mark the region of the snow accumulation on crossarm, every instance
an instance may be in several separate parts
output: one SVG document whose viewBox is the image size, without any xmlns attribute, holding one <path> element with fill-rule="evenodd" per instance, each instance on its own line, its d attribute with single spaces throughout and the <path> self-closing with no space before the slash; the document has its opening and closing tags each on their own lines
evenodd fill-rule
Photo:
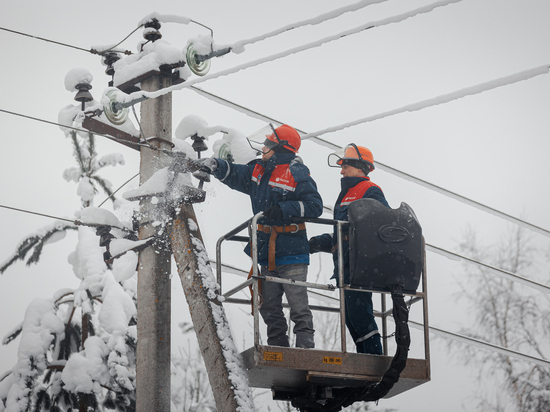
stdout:
<svg viewBox="0 0 550 412">
<path fill-rule="evenodd" d="M 119 86 L 151 71 L 159 71 L 161 66 L 166 64 L 171 65 L 185 62 L 184 52 L 178 48 L 161 39 L 154 42 L 150 42 L 142 45 L 142 52 L 125 57 L 115 62 L 113 66 L 115 70 L 114 81 L 114 86 Z M 178 68 L 181 79 L 185 80 L 191 76 L 191 70 L 186 66 Z"/>
<path fill-rule="evenodd" d="M 216 280 L 209 263 L 209 259 L 202 241 L 198 238 L 190 234 L 194 252 L 197 258 L 199 275 L 201 276 L 203 286 L 206 290 L 207 296 L 211 301 L 209 302 L 216 327 L 217 334 L 221 344 L 230 380 L 233 385 L 239 412 L 249 412 L 254 411 L 254 406 L 251 393 L 246 374 L 243 367 L 237 348 L 233 340 L 230 328 L 223 307 L 218 303 L 222 301 L 220 294 L 219 296 L 220 287 Z M 190 231 L 196 231 L 198 227 L 197 223 L 193 220 L 189 218 L 188 223 Z"/>
</svg>

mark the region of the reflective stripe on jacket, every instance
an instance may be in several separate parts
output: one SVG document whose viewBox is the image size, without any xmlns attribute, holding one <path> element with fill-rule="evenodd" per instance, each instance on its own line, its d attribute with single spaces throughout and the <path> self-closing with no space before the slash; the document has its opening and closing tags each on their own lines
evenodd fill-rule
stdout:
<svg viewBox="0 0 550 412">
<path fill-rule="evenodd" d="M 316 184 L 309 174 L 309 170 L 294 153 L 276 153 L 266 162 L 255 160 L 245 165 L 230 163 L 218 158 L 218 166 L 214 172 L 214 176 L 231 188 L 246 194 L 250 197 L 254 215 L 276 204 L 280 205 L 283 215 L 283 221 L 277 222 L 263 218 L 258 222 L 263 225 L 271 225 L 282 226 L 290 223 L 287 219 L 295 217 L 307 217 L 314 218 L 320 216 L 322 212 L 322 199 L 317 190 Z M 276 265 L 299 263 L 309 263 L 309 248 L 306 231 L 302 230 L 297 233 L 283 233 L 278 235 L 276 241 Z M 269 235 L 258 231 L 258 259 L 261 265 L 267 265 L 268 259 L 268 245 Z M 245 252 L 250 255 L 250 245 L 246 245 Z"/>
<path fill-rule="evenodd" d="M 341 191 L 335 204 L 333 214 L 335 220 L 348 221 L 348 207 L 351 202 L 363 198 L 370 198 L 378 200 L 387 207 L 389 207 L 381 188 L 372 182 L 369 177 L 343 177 L 341 180 Z M 330 251 L 337 244 L 336 231 L 336 227 L 334 233 L 320 235 L 316 237 L 318 244 L 325 250 Z M 344 279 L 345 283 L 349 283 L 349 241 L 343 240 L 343 246 L 344 268 Z M 332 278 L 337 278 L 338 256 L 338 251 L 334 250 L 333 254 L 334 266 L 334 273 Z M 343 232 L 344 236 L 348 234 L 348 228 L 344 228 Z"/>
</svg>

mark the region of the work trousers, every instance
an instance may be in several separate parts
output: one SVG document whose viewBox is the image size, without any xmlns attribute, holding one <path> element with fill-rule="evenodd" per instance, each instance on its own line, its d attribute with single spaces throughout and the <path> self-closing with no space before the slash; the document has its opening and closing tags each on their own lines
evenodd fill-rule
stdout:
<svg viewBox="0 0 550 412">
<path fill-rule="evenodd" d="M 357 353 L 382 354 L 382 349 L 380 337 L 373 313 L 372 293 L 368 292 L 351 291 L 347 290 L 345 294 L 346 325 L 356 345 Z"/>
<path fill-rule="evenodd" d="M 262 281 L 262 300 L 260 312 L 267 327 L 268 345 L 288 346 L 288 339 L 287 334 L 288 326 L 283 312 L 282 297 L 284 292 L 290 308 L 290 318 L 294 324 L 293 332 L 297 335 L 296 346 L 304 348 L 314 348 L 313 333 L 313 316 L 308 304 L 307 288 L 293 285 Z M 261 266 L 261 276 L 268 276 L 297 281 L 307 281 L 308 264 L 277 265 L 274 271 L 269 271 L 267 266 Z"/>
</svg>

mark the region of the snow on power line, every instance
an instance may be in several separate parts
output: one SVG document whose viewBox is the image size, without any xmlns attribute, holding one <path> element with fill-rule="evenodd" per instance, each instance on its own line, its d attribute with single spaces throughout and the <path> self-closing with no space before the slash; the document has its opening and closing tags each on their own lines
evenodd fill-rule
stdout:
<svg viewBox="0 0 550 412">
<path fill-rule="evenodd" d="M 473 346 L 475 346 L 481 349 L 487 350 L 517 359 L 523 361 L 537 364 L 544 367 L 550 367 L 550 361 L 543 359 L 531 356 L 500 346 L 462 335 L 450 332 L 431 326 L 429 328 L 430 333 L 448 339 L 454 340 Z M 417 322 L 409 320 L 409 325 L 413 328 L 423 330 L 423 325 Z"/>
<path fill-rule="evenodd" d="M 120 96 L 121 100 L 118 102 L 127 104 L 133 102 L 134 100 L 138 101 L 143 98 L 155 98 L 174 91 L 189 88 L 194 85 L 200 83 L 213 79 L 236 73 L 242 70 L 280 59 L 291 55 L 317 47 L 329 42 L 369 29 L 394 23 L 398 23 L 415 16 L 432 12 L 434 9 L 462 1 L 463 0 L 442 0 L 401 14 L 376 21 L 370 22 L 334 35 L 323 38 L 319 40 L 262 58 L 227 69 L 216 73 L 208 74 L 200 78 L 197 78 L 153 92 L 148 92 L 138 91 L 125 96 Z"/>
<path fill-rule="evenodd" d="M 428 189 L 461 202 L 485 212 L 493 215 L 548 237 L 550 237 L 550 231 L 515 217 L 453 192 L 387 165 L 375 160 L 376 167 L 386 172 L 401 178 L 420 185 Z M 274 119 L 270 117 L 237 104 L 221 97 L 205 91 L 195 86 L 190 88 L 202 96 L 225 106 L 233 109 L 259 120 L 283 124 L 283 122 Z M 310 141 L 333 150 L 337 150 L 342 149 L 342 146 L 336 144 L 320 138 L 311 133 L 306 133 L 299 129 L 297 129 L 304 139 L 306 135 Z"/>
<path fill-rule="evenodd" d="M 523 71 L 465 88 L 446 94 L 403 106 L 399 108 L 380 113 L 314 132 L 308 134 L 302 137 L 302 139 L 307 139 L 315 136 L 316 137 L 329 133 L 339 131 L 349 127 L 392 116 L 400 113 L 418 111 L 429 107 L 447 103 L 467 96 L 478 94 L 497 88 L 533 78 L 534 77 L 548 73 L 550 69 L 550 63 L 544 65 Z"/>
<path fill-rule="evenodd" d="M 511 272 L 498 268 L 476 260 L 463 256 L 429 244 L 426 244 L 426 249 L 432 252 L 448 258 L 452 260 L 459 260 L 481 266 L 490 270 L 497 275 L 509 281 L 519 283 L 537 290 L 544 293 L 550 293 L 550 287 L 531 280 Z"/>
<path fill-rule="evenodd" d="M 268 38 L 276 36 L 288 31 L 309 25 L 317 25 L 329 20 L 335 19 L 348 12 L 356 11 L 371 5 L 385 2 L 389 0 L 363 0 L 353 4 L 339 8 L 312 18 L 295 23 L 290 24 L 270 32 L 247 39 L 241 40 L 230 45 L 228 45 L 234 53 L 238 54 L 244 51 L 244 46 L 268 39 Z"/>
</svg>

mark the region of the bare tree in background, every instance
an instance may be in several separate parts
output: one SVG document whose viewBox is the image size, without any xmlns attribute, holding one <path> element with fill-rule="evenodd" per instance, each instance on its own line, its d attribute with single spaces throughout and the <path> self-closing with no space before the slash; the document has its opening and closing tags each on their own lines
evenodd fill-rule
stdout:
<svg viewBox="0 0 550 412">
<path fill-rule="evenodd" d="M 550 359 L 550 301 L 547 295 L 499 277 L 489 269 L 480 266 L 468 264 L 466 268 L 466 275 L 461 282 L 462 289 L 461 298 L 468 301 L 475 320 L 472 324 L 462 330 L 463 334 L 519 352 L 544 359 Z M 494 401 L 486 394 L 480 394 L 478 409 L 484 411 L 514 411 L 521 412 L 550 410 L 550 369 L 511 358 L 507 356 L 461 344 L 452 343 L 466 364 L 478 365 L 479 371 L 478 379 L 482 383 L 490 378 L 499 389 Z M 516 228 L 508 233 L 499 244 L 491 247 L 484 247 L 478 243 L 475 232 L 470 229 L 460 246 L 462 254 L 471 258 L 528 278 L 548 283 L 550 277 L 547 265 L 541 265 L 545 258 L 542 245 L 535 245 L 533 240 L 524 229 Z"/>
</svg>

